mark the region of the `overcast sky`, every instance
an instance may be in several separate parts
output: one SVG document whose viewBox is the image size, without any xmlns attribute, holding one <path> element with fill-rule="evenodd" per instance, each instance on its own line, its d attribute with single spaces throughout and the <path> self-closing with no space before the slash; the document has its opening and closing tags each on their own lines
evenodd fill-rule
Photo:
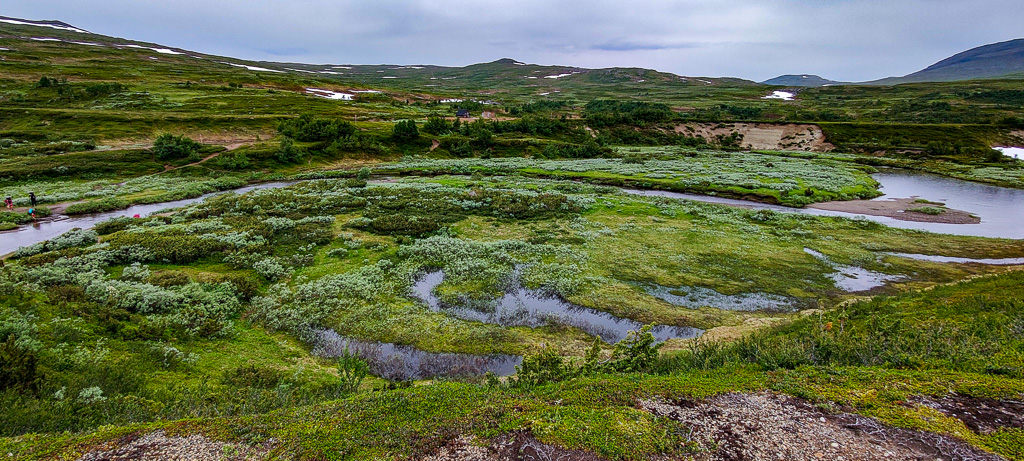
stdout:
<svg viewBox="0 0 1024 461">
<path fill-rule="evenodd" d="M 337 64 L 434 64 L 459 66 L 509 57 L 531 63 L 592 67 L 644 67 L 690 76 L 735 76 L 760 81 L 781 74 L 811 73 L 838 80 L 861 81 L 914 72 L 952 54 L 983 44 L 1024 37 L 1024 6 L 1020 0 L 684 0 L 669 1 L 526 0 L 2 0 L 0 15 L 32 19 L 56 19 L 98 33 L 244 59 Z"/>
</svg>

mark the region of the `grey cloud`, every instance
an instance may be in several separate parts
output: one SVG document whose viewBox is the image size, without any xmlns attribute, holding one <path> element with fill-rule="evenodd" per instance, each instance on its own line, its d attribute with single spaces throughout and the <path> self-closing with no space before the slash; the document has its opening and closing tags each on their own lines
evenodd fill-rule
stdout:
<svg viewBox="0 0 1024 461">
<path fill-rule="evenodd" d="M 301 56 L 309 54 L 309 50 L 305 48 L 270 48 L 258 50 L 270 55 L 277 56 Z"/>
<path fill-rule="evenodd" d="M 1019 37 L 1024 14 L 1018 0 L 765 0 L 650 0 L 639 2 L 600 0 L 379 0 L 374 2 L 349 0 L 177 0 L 173 2 L 126 0 L 5 0 L 0 14 L 33 19 L 59 19 L 95 32 L 246 59 L 334 63 L 382 63 L 462 65 L 508 57 L 527 62 L 587 67 L 624 66 L 646 67 L 691 76 L 733 76 L 760 80 L 786 73 L 813 73 L 839 80 L 865 80 L 913 72 L 949 55 L 975 46 Z"/>
<path fill-rule="evenodd" d="M 702 45 L 694 43 L 678 44 L 639 43 L 631 42 L 616 41 L 593 45 L 590 49 L 606 51 L 627 51 L 650 50 L 662 50 L 688 48 L 695 48 Z"/>
</svg>

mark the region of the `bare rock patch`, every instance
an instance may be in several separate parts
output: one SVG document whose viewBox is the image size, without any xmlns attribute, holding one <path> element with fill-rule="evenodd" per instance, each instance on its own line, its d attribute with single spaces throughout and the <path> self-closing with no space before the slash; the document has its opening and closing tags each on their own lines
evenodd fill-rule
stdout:
<svg viewBox="0 0 1024 461">
<path fill-rule="evenodd" d="M 764 392 L 752 394 L 725 394 L 698 401 L 688 400 L 674 402 L 646 400 L 640 402 L 640 409 L 681 422 L 692 429 L 690 436 L 700 449 L 693 459 L 710 461 L 761 460 L 844 460 L 848 461 L 941 459 L 948 461 L 999 460 L 1003 458 L 975 448 L 957 439 L 937 434 L 889 427 L 873 419 L 851 414 L 828 414 L 800 399 Z"/>
<path fill-rule="evenodd" d="M 187 436 L 167 436 L 162 430 L 143 435 L 135 434 L 124 437 L 96 448 L 80 457 L 77 461 L 105 461 L 126 460 L 149 461 L 167 460 L 172 461 L 215 460 L 246 461 L 266 459 L 269 452 L 272 447 L 270 443 L 257 446 L 220 442 L 195 434 Z"/>
</svg>

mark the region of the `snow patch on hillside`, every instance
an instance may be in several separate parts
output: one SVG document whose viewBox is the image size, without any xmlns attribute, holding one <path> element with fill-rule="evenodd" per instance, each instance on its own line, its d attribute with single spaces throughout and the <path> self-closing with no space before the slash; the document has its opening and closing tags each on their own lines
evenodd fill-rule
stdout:
<svg viewBox="0 0 1024 461">
<path fill-rule="evenodd" d="M 1018 147 L 996 147 L 993 149 L 1000 151 L 1006 156 L 1018 159 L 1024 159 L 1024 148 Z"/>
<path fill-rule="evenodd" d="M 791 92 L 781 91 L 773 91 L 772 94 L 762 97 L 762 99 L 778 99 L 786 101 L 794 101 L 795 94 Z"/>
<path fill-rule="evenodd" d="M 218 62 L 219 63 L 224 64 L 236 67 L 244 68 L 248 70 L 264 72 L 268 72 L 285 73 L 284 71 L 269 69 L 261 67 L 230 63 L 228 62 Z"/>
<path fill-rule="evenodd" d="M 73 44 L 89 46 L 105 46 L 104 44 L 91 42 L 69 41 L 64 40 L 56 38 L 44 37 L 30 37 L 30 39 L 36 41 L 55 42 L 59 42 Z"/>
<path fill-rule="evenodd" d="M 354 94 L 342 93 L 324 89 L 312 88 L 306 88 L 306 92 L 313 95 L 329 99 L 338 100 L 353 100 Z"/>
<path fill-rule="evenodd" d="M 76 32 L 81 33 L 90 33 L 84 30 L 69 26 L 64 26 L 53 24 L 38 23 L 15 20 L 16 19 L 6 19 L 0 18 L 0 22 L 18 25 L 25 25 L 41 27 L 46 27 L 54 29 L 61 30 Z"/>
<path fill-rule="evenodd" d="M 146 49 L 154 51 L 162 54 L 179 55 L 184 54 L 170 49 L 164 48 L 155 48 L 132 44 L 118 44 L 117 47 L 129 48 L 142 49 Z"/>
</svg>

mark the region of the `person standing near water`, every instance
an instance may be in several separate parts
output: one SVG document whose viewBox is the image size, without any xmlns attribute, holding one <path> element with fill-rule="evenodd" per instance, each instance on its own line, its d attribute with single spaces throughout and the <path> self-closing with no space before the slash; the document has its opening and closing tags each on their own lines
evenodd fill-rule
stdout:
<svg viewBox="0 0 1024 461">
<path fill-rule="evenodd" d="M 31 204 L 31 207 L 35 208 L 37 205 L 37 199 L 34 193 L 35 192 L 30 192 L 29 196 Z"/>
<path fill-rule="evenodd" d="M 4 201 L 5 206 L 7 207 L 9 211 L 13 211 L 14 210 L 14 206 L 12 197 L 6 197 Z"/>
</svg>

